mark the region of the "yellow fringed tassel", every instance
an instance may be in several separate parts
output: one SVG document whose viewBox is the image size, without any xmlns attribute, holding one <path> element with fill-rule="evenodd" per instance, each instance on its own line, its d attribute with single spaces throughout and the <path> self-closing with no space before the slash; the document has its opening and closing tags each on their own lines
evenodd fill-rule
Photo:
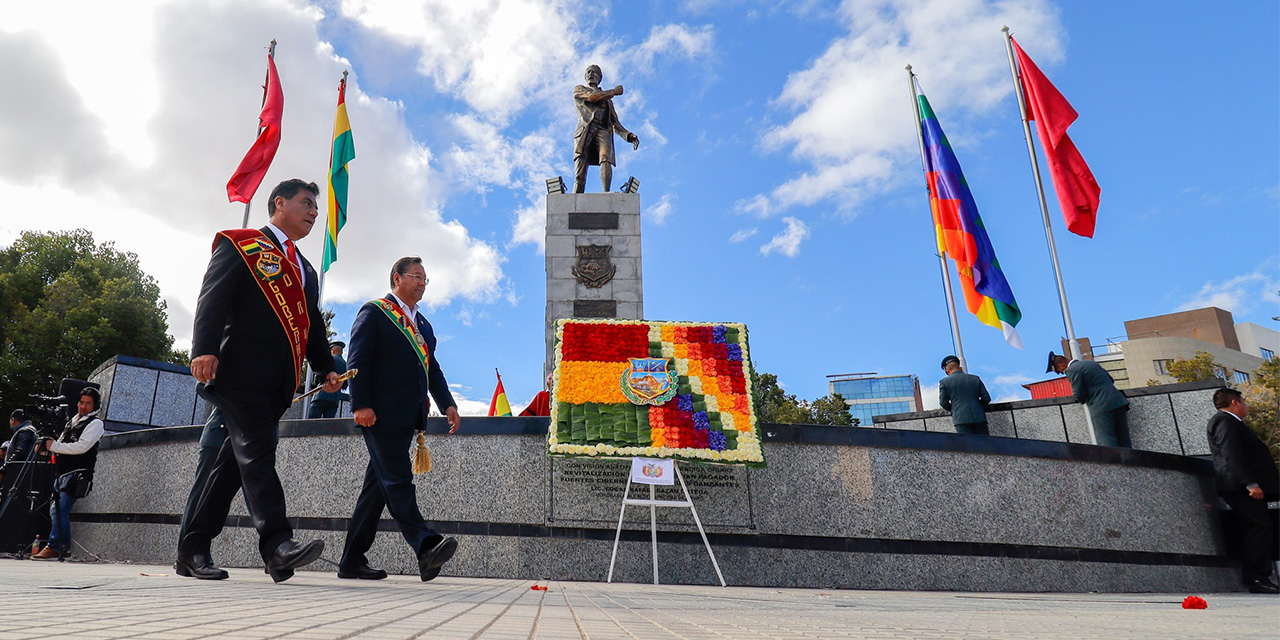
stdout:
<svg viewBox="0 0 1280 640">
<path fill-rule="evenodd" d="M 430 453 L 426 443 L 424 431 L 418 431 L 413 454 L 413 473 L 416 475 L 426 473 L 432 471 L 432 461 Z"/>
</svg>

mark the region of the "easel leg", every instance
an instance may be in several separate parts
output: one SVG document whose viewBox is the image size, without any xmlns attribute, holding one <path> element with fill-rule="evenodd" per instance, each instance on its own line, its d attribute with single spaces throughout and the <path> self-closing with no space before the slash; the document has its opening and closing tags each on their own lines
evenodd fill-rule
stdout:
<svg viewBox="0 0 1280 640">
<path fill-rule="evenodd" d="M 652 548 L 653 578 L 653 585 L 659 585 L 656 528 L 656 506 L 651 503 L 650 508 L 651 540 Z M 656 499 L 655 488 L 652 484 L 649 487 L 649 498 L 651 501 Z"/>
<path fill-rule="evenodd" d="M 631 479 L 628 473 L 628 478 L 621 504 L 619 517 L 611 559 L 607 578 L 607 582 L 611 582 L 617 554 L 626 506 L 626 501 L 629 495 L 629 491 L 631 484 Z"/>
<path fill-rule="evenodd" d="M 679 469 L 678 461 L 672 465 L 675 470 L 676 476 L 680 483 L 699 532 L 705 545 L 720 583 L 722 587 L 727 586 L 722 574 L 715 556 L 696 511 L 695 507 Z M 655 585 L 656 583 L 656 541 L 655 543 Z"/>
</svg>

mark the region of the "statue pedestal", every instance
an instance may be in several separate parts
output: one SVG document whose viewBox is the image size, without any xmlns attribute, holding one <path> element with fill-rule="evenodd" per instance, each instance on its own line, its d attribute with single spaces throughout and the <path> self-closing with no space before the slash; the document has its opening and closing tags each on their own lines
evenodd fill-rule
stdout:
<svg viewBox="0 0 1280 640">
<path fill-rule="evenodd" d="M 562 318 L 613 318 L 640 319 L 644 316 L 641 259 L 640 194 L 616 193 L 589 193 L 584 194 L 548 194 L 545 263 L 547 279 L 545 318 L 546 372 L 553 367 L 555 321 Z"/>
</svg>

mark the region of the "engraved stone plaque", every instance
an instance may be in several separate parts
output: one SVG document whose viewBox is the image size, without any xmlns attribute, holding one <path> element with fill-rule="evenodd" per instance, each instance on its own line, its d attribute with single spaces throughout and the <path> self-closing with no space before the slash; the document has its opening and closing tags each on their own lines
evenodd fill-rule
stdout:
<svg viewBox="0 0 1280 640">
<path fill-rule="evenodd" d="M 616 312 L 617 304 L 615 300 L 574 300 L 573 307 L 574 313 L 574 317 L 587 318 L 609 318 L 616 317 Z"/>
<path fill-rule="evenodd" d="M 568 215 L 568 229 L 575 229 L 593 230 L 612 229 L 619 229 L 619 214 L 614 212 L 591 213 L 577 212 L 570 212 Z"/>
<path fill-rule="evenodd" d="M 605 524 L 616 527 L 619 508 L 631 465 L 627 460 L 591 460 L 553 459 L 551 463 L 551 517 L 556 525 L 567 526 L 573 524 L 590 525 Z M 724 465 L 704 465 L 680 464 L 680 470 L 703 525 L 747 529 L 754 526 L 747 468 Z M 659 509 L 656 516 L 659 524 L 694 526 L 688 509 Z M 684 500 L 683 492 L 678 482 L 673 486 L 656 486 L 656 498 L 668 500 Z M 649 516 L 647 507 L 627 507 L 626 521 L 647 525 Z M 632 498 L 648 498 L 648 486 L 633 485 L 630 493 Z"/>
</svg>

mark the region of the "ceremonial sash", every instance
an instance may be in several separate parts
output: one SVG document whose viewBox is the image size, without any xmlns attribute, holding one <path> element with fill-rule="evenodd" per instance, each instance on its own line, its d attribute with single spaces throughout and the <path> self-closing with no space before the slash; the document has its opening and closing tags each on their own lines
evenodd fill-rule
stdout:
<svg viewBox="0 0 1280 640">
<path fill-rule="evenodd" d="M 238 251 L 280 323 L 290 343 L 295 369 L 295 387 L 301 383 L 308 336 L 311 322 L 307 308 L 304 289 L 298 267 L 270 240 L 258 229 L 234 229 L 219 232 L 217 236 L 227 238 Z"/>
<path fill-rule="evenodd" d="M 403 310 L 399 305 L 386 299 L 378 299 L 371 302 L 379 307 L 396 326 L 409 342 L 429 379 L 429 368 L 430 358 L 425 340 L 417 329 L 416 324 Z"/>
</svg>

